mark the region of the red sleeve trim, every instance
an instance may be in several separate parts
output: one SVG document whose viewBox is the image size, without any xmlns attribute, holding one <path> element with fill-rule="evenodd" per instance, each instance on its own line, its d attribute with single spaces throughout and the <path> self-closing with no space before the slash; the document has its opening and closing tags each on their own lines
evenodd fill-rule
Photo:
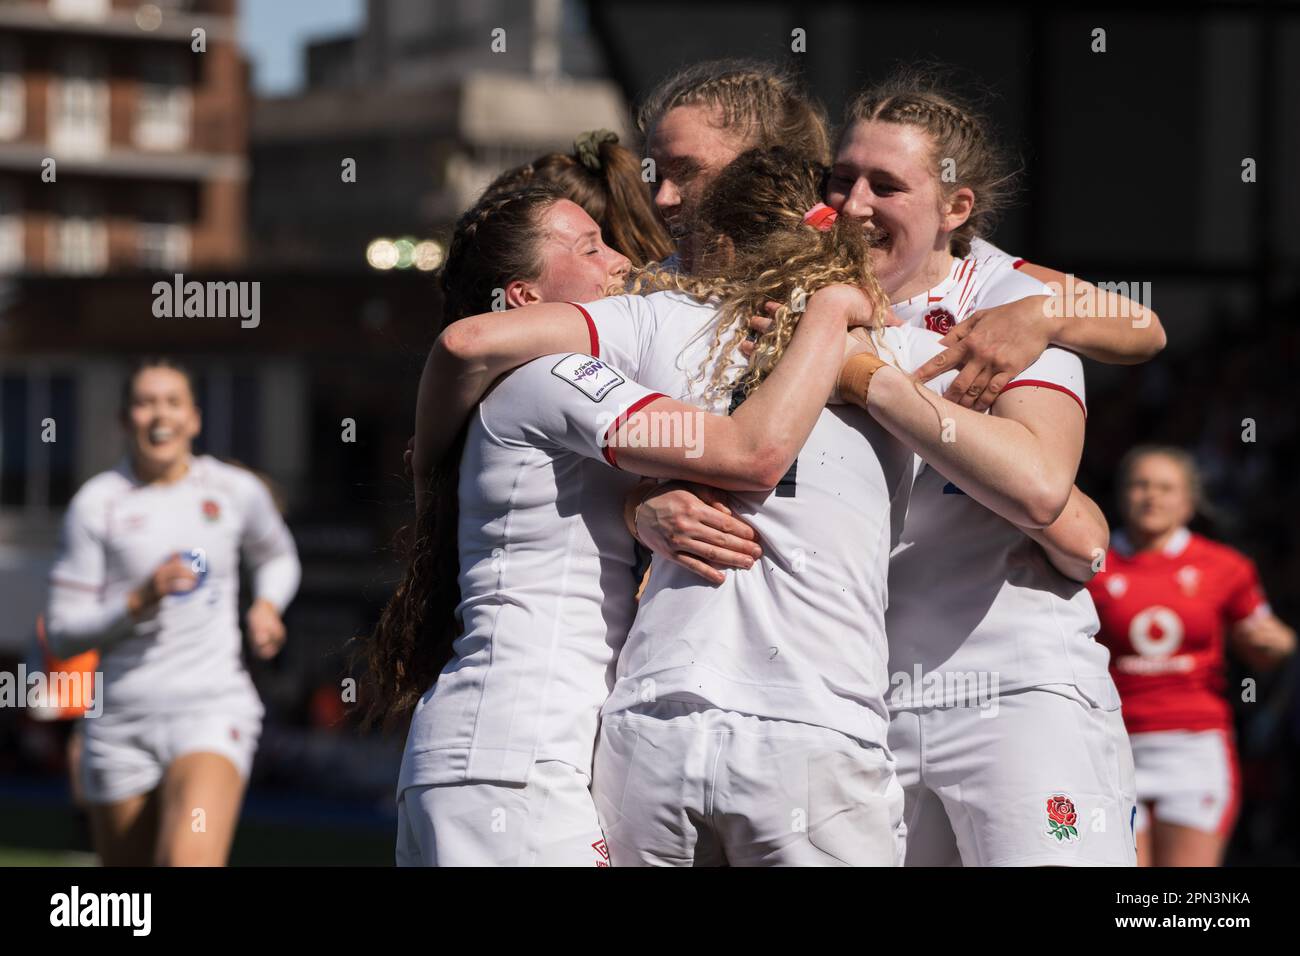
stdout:
<svg viewBox="0 0 1300 956">
<path fill-rule="evenodd" d="M 1062 392 L 1075 400 L 1079 405 L 1086 419 L 1087 415 L 1087 409 L 1083 402 L 1076 393 L 1064 386 L 1053 382 L 1038 380 L 1021 379 L 1013 381 L 1003 388 L 1003 393 L 1017 387 L 1028 386 L 1047 388 Z"/>
<path fill-rule="evenodd" d="M 621 426 L 643 408 L 655 400 L 667 397 L 661 393 L 654 392 L 647 395 L 631 405 L 612 422 L 607 429 L 601 441 L 602 453 L 607 462 L 614 468 L 619 468 L 616 458 L 615 449 L 608 443 Z"/>
<path fill-rule="evenodd" d="M 600 343 L 597 328 L 592 318 L 587 310 L 580 304 L 573 302 L 567 303 L 572 305 L 579 310 L 586 322 L 589 334 L 589 354 L 598 358 L 600 357 Z"/>
<path fill-rule="evenodd" d="M 1015 260 L 1012 264 L 1012 269 L 1019 269 L 1027 260 L 1020 258 Z"/>
<path fill-rule="evenodd" d="M 98 594 L 103 590 L 102 585 L 98 586 L 63 578 L 51 578 L 49 583 L 53 586 L 65 587 Z"/>
</svg>

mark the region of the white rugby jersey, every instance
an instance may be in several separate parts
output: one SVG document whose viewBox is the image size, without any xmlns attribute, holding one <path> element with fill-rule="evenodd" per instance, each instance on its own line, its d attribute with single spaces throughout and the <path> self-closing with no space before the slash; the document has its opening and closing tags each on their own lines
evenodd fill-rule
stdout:
<svg viewBox="0 0 1300 956">
<path fill-rule="evenodd" d="M 124 713 L 179 711 L 211 706 L 214 701 L 238 700 L 260 712 L 262 708 L 241 659 L 238 590 L 240 553 L 252 568 L 255 597 L 268 599 L 282 612 L 296 592 L 301 573 L 294 542 L 265 485 L 251 472 L 206 456 L 194 456 L 184 477 L 171 484 L 141 484 L 127 461 L 88 480 L 72 499 L 65 517 L 59 554 L 50 574 L 50 593 L 46 616 L 47 637 L 53 654 L 64 656 L 94 647 L 99 648 L 103 682 L 96 690 L 107 712 Z M 127 594 L 148 579 L 161 564 L 177 552 L 187 557 L 200 580 L 190 592 L 168 595 L 139 622 L 131 620 L 126 608 Z"/>
<path fill-rule="evenodd" d="M 1108 706 L 1118 705 L 1108 673 L 1108 651 L 1093 638 L 1100 626 L 1088 589 L 1055 571 L 1042 549 L 1018 528 L 982 506 L 920 460 L 901 541 L 890 563 L 888 629 L 890 640 L 890 709 L 957 704 L 995 685 L 1000 692 L 1051 683 L 1071 683 Z M 976 239 L 970 255 L 955 262 L 949 276 L 936 287 L 893 307 L 896 314 L 911 325 L 944 333 L 973 312 L 1049 291 L 1042 283 L 1015 270 L 1020 263 L 992 245 Z M 1076 354 L 1050 347 L 1039 360 L 1007 386 L 1045 386 L 1070 394 L 1086 411 L 1082 364 Z"/>
<path fill-rule="evenodd" d="M 885 613 L 888 557 L 897 537 L 912 477 L 912 455 L 865 412 L 849 405 L 826 407 L 792 468 L 774 491 L 759 493 L 731 492 L 733 512 L 753 526 L 763 542 L 764 558 L 749 570 L 728 569 L 724 584 L 712 587 L 686 569 L 656 557 L 627 642 L 619 658 L 616 685 L 602 712 L 613 713 L 655 699 L 691 700 L 742 713 L 827 727 L 869 743 L 884 744 L 887 726 Z M 585 305 L 601 355 L 614 357 L 637 381 L 683 401 L 699 402 L 704 394 L 701 368 L 713 336 L 717 311 L 673 291 L 643 297 L 621 296 Z M 884 339 L 903 367 L 910 370 L 937 352 L 937 337 L 889 328 Z"/>
<path fill-rule="evenodd" d="M 408 734 L 398 788 L 472 780 L 525 783 L 534 761 L 559 759 L 590 775 L 599 708 L 612 684 L 612 665 L 633 618 L 636 586 L 633 544 L 622 519 L 624 495 L 638 479 L 613 468 L 617 449 L 604 445 L 614 420 L 661 396 L 635 383 L 624 373 L 589 355 L 549 355 L 514 370 L 481 402 L 470 421 L 459 476 L 459 550 L 462 634 L 453 643 L 454 656 L 417 706 Z"/>
</svg>

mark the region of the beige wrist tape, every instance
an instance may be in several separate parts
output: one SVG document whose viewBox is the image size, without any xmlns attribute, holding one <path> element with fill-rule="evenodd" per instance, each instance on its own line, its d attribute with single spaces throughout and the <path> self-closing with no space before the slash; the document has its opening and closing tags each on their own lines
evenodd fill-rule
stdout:
<svg viewBox="0 0 1300 956">
<path fill-rule="evenodd" d="M 650 479 L 644 479 L 639 484 L 629 491 L 624 500 L 623 516 L 627 529 L 633 538 L 640 542 L 636 529 L 636 515 L 639 508 L 652 491 L 658 488 L 660 482 Z"/>
<path fill-rule="evenodd" d="M 864 352 L 851 357 L 843 366 L 839 375 L 837 388 L 842 399 L 865 409 L 867 405 L 867 397 L 871 381 L 876 371 L 887 364 L 876 355 Z"/>
</svg>

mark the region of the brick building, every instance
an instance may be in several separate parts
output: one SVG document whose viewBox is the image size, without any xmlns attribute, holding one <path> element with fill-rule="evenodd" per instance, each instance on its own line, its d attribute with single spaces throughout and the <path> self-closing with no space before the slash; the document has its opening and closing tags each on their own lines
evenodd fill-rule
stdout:
<svg viewBox="0 0 1300 956">
<path fill-rule="evenodd" d="M 235 42 L 236 0 L 165 0 L 147 5 L 128 0 L 9 0 L 0 3 L 0 273 L 94 274 L 232 266 L 243 260 L 248 106 L 246 71 Z"/>
</svg>

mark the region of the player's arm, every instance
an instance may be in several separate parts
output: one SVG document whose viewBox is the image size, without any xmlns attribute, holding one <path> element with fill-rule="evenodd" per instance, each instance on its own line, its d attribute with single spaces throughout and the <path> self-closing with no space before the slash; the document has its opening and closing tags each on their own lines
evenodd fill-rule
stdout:
<svg viewBox="0 0 1300 956">
<path fill-rule="evenodd" d="M 873 372 L 866 395 L 847 391 L 843 397 L 865 408 L 891 433 L 973 499 L 1021 528 L 1046 528 L 1059 518 L 1070 496 L 1081 455 L 1084 433 L 1084 415 L 1075 397 L 1054 388 L 1029 385 L 1006 390 L 989 414 L 979 413 L 935 395 L 899 369 L 886 365 Z M 860 356 L 845 364 L 845 372 L 865 359 Z"/>
<path fill-rule="evenodd" d="M 178 556 L 172 556 L 161 563 L 151 576 L 134 589 L 115 598 L 104 598 L 105 548 L 84 501 L 74 499 L 64 519 L 59 553 L 50 575 L 50 585 L 45 614 L 47 644 L 53 655 L 64 659 L 95 648 L 106 648 L 131 635 L 136 622 L 149 615 L 165 595 L 193 588 L 197 578 L 190 566 Z"/>
<path fill-rule="evenodd" d="M 1043 548 L 1053 566 L 1067 578 L 1085 584 L 1098 572 L 1109 541 L 1109 526 L 1102 511 L 1096 503 L 1075 486 L 1071 490 L 1069 499 L 1060 516 L 1045 528 L 1023 528 L 1024 533 Z"/>
<path fill-rule="evenodd" d="M 1105 364 L 1129 365 L 1147 362 L 1166 347 L 1167 337 L 1157 313 L 1148 306 L 1112 291 L 1104 291 L 1083 280 L 1040 265 L 1025 262 L 1017 270 L 1050 286 L 1054 290 L 1052 314 L 1058 317 L 1052 329 L 1051 343 Z M 1075 305 L 1081 297 L 1088 301 L 1088 309 L 1080 309 Z"/>
<path fill-rule="evenodd" d="M 843 284 L 820 289 L 811 297 L 786 350 L 764 382 L 729 416 L 707 414 L 694 406 L 665 397 L 657 398 L 615 422 L 608 436 L 619 467 L 648 477 L 684 479 L 728 490 L 766 490 L 775 486 L 796 458 L 831 394 L 844 357 L 846 328 L 871 309 L 862 291 Z M 659 422 L 693 422 L 699 440 L 692 445 L 662 441 L 639 444 L 634 436 L 664 434 L 664 426 L 653 427 L 657 416 Z"/>
<path fill-rule="evenodd" d="M 415 442 L 412 458 L 417 512 L 423 507 L 427 479 L 450 446 L 469 415 L 496 379 L 522 364 L 553 352 L 593 352 L 591 333 L 585 315 L 569 303 L 539 303 L 504 312 L 493 312 L 463 318 L 444 329 L 431 349 L 421 376 L 417 400 Z"/>
<path fill-rule="evenodd" d="M 1296 650 L 1296 633 L 1274 614 L 1265 596 L 1253 562 L 1243 556 L 1238 556 L 1237 567 L 1233 569 L 1234 583 L 1223 611 L 1230 626 L 1230 641 L 1235 652 L 1250 666 L 1263 671 L 1272 670 Z"/>
<path fill-rule="evenodd" d="M 1234 649 L 1248 664 L 1260 670 L 1270 670 L 1276 667 L 1296 650 L 1296 633 L 1269 610 L 1237 622 L 1231 629 L 1231 638 Z"/>
<path fill-rule="evenodd" d="M 1035 362 L 1047 347 L 1054 344 L 1106 364 L 1130 365 L 1147 361 L 1164 348 L 1167 339 L 1158 315 L 1148 307 L 1113 292 L 1104 292 L 1088 282 L 1027 262 L 998 282 L 1006 286 L 1023 286 L 1025 291 L 1045 285 L 1049 294 L 1031 293 L 993 308 L 978 311 L 952 329 L 941 342 L 949 348 L 929 361 L 916 374 L 924 382 L 956 367 L 961 370 L 944 397 L 977 410 L 989 409 L 1008 382 Z M 1076 306 L 1081 299 L 1089 304 L 1085 310 Z"/>
<path fill-rule="evenodd" d="M 287 633 L 283 623 L 283 613 L 296 594 L 301 578 L 301 566 L 293 538 L 268 489 L 256 476 L 250 475 L 245 498 L 245 523 L 240 550 L 252 573 L 253 601 L 246 616 L 250 644 L 255 654 L 263 659 L 273 657 L 283 645 Z"/>
</svg>

